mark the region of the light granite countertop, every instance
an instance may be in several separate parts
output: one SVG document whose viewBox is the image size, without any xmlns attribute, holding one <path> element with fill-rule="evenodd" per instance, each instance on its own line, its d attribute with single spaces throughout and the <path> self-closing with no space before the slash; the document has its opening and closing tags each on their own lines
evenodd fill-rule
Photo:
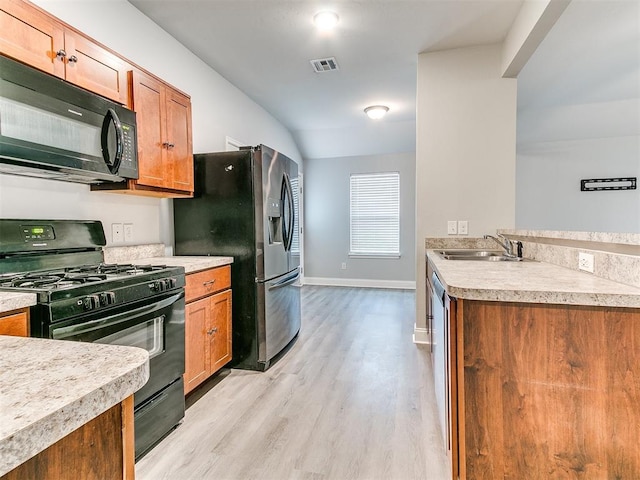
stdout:
<svg viewBox="0 0 640 480">
<path fill-rule="evenodd" d="M 148 354 L 145 350 L 132 347 L 33 338 L 0 336 L 0 477 L 94 418 L 131 395 L 146 383 L 149 377 Z"/>
<path fill-rule="evenodd" d="M 640 308 L 640 288 L 619 283 L 589 274 L 547 263 L 534 261 L 512 262 L 493 262 L 454 260 L 445 260 L 432 250 L 428 250 L 427 255 L 435 268 L 442 283 L 450 296 L 470 300 L 583 305 Z"/>
<path fill-rule="evenodd" d="M 7 292 L 0 291 L 0 315 L 8 311 L 29 307 L 36 304 L 37 298 L 36 293 Z"/>
<path fill-rule="evenodd" d="M 157 265 L 180 266 L 185 268 L 185 273 L 187 274 L 203 270 L 231 264 L 233 261 L 233 257 L 215 256 L 173 256 L 169 257 L 153 257 L 140 259 L 136 259 L 131 262 L 136 265 Z"/>
</svg>

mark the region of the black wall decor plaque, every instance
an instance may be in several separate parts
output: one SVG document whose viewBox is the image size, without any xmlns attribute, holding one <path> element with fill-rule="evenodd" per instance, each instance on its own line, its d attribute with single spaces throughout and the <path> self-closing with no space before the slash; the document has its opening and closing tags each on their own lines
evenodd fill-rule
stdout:
<svg viewBox="0 0 640 480">
<path fill-rule="evenodd" d="M 637 177 L 617 177 L 614 178 L 585 179 L 581 180 L 581 191 L 601 191 L 624 190 L 635 190 L 637 187 Z"/>
</svg>

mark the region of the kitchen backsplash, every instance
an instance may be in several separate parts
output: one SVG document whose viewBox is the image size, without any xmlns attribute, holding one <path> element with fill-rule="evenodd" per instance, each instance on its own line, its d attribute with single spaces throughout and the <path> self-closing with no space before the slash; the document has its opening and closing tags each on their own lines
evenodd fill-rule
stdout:
<svg viewBox="0 0 640 480">
<path fill-rule="evenodd" d="M 146 258 L 165 256 L 165 244 L 146 244 L 144 245 L 125 246 L 117 247 L 104 247 L 103 250 L 105 263 L 124 263 Z"/>
<path fill-rule="evenodd" d="M 640 287 L 640 234 L 630 234 L 587 232 L 512 230 L 499 230 L 499 232 L 514 240 L 523 242 L 523 257 L 558 265 L 578 271 L 578 257 L 580 251 L 594 255 L 594 275 L 632 286 Z M 425 249 L 441 248 L 499 248 L 495 241 L 478 238 L 429 238 L 425 239 Z"/>
</svg>

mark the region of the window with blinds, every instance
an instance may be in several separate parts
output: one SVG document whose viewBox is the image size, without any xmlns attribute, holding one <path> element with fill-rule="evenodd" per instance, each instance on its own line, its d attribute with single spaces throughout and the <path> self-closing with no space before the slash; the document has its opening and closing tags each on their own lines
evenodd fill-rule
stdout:
<svg viewBox="0 0 640 480">
<path fill-rule="evenodd" d="M 395 172 L 389 173 L 363 174 L 353 174 L 350 178 L 350 255 L 367 255 L 400 256 L 400 182 L 399 173 Z"/>
<path fill-rule="evenodd" d="M 300 178 L 296 177 L 290 179 L 293 194 L 294 212 L 294 218 L 293 237 L 291 247 L 291 252 L 300 254 L 299 241 L 299 179 Z"/>
</svg>

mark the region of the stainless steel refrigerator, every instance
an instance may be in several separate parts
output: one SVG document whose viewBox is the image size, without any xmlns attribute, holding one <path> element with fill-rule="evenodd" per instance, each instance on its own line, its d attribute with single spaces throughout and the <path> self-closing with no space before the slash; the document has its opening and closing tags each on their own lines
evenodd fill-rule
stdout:
<svg viewBox="0 0 640 480">
<path fill-rule="evenodd" d="M 194 199 L 174 199 L 175 255 L 218 255 L 235 257 L 232 267 L 232 293 L 233 367 L 264 371 L 279 354 L 283 353 L 299 332 L 301 322 L 299 277 L 300 273 L 300 252 L 292 252 L 297 214 L 291 180 L 298 177 L 298 165 L 286 156 L 264 145 L 233 152 L 194 154 L 195 182 Z"/>
</svg>

